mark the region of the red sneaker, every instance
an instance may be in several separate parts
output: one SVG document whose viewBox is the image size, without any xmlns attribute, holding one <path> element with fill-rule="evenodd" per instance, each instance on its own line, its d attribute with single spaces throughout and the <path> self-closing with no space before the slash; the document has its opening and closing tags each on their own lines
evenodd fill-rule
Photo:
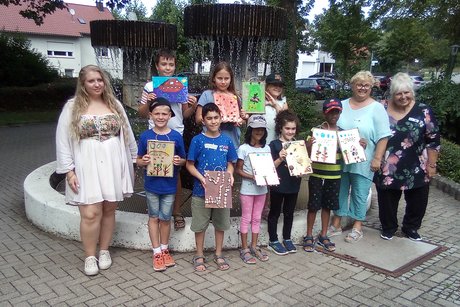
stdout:
<svg viewBox="0 0 460 307">
<path fill-rule="evenodd" d="M 156 271 L 162 271 L 166 270 L 165 261 L 164 263 L 163 253 L 157 253 L 153 255 L 153 269 Z"/>
<path fill-rule="evenodd" d="M 166 250 L 162 250 L 162 254 L 164 262 L 164 265 L 167 267 L 172 267 L 176 265 L 176 264 L 168 249 L 164 249 Z"/>
</svg>

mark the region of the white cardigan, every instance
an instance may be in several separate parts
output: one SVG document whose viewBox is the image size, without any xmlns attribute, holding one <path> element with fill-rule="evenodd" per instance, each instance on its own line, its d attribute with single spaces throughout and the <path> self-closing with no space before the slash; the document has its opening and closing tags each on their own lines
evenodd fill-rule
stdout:
<svg viewBox="0 0 460 307">
<path fill-rule="evenodd" d="M 56 173 L 63 174 L 73 170 L 78 174 L 81 170 L 81 159 L 79 147 L 80 145 L 78 141 L 72 136 L 71 128 L 72 114 L 74 103 L 74 99 L 70 99 L 64 106 L 59 119 L 56 132 L 56 154 L 57 160 Z M 125 162 L 123 166 L 123 176 L 128 176 L 131 180 L 131 191 L 126 191 L 133 194 L 134 176 L 134 170 L 133 163 L 135 163 L 137 156 L 137 144 L 126 114 L 123 112 L 122 116 L 124 117 L 126 122 L 128 123 L 126 132 L 123 127 L 121 127 L 119 136 L 120 142 L 124 149 L 122 150 L 123 158 Z M 66 204 L 73 199 L 74 193 L 66 181 Z M 117 102 L 121 110 L 124 110 L 122 105 L 117 99 Z M 126 133 L 128 142 L 126 145 L 124 136 Z"/>
</svg>

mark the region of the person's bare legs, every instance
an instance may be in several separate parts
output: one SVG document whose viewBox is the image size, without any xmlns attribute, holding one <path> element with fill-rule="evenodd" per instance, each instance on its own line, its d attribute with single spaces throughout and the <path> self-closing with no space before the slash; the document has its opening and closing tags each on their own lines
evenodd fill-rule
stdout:
<svg viewBox="0 0 460 307">
<path fill-rule="evenodd" d="M 182 200 L 182 189 L 181 178 L 182 177 L 178 176 L 178 180 L 177 182 L 175 198 L 173 206 L 173 210 L 172 215 L 174 219 L 174 226 L 176 230 L 181 229 L 185 227 L 185 221 L 182 214 L 181 210 Z"/>
<path fill-rule="evenodd" d="M 312 233 L 314 224 L 316 217 L 317 211 L 312 210 L 308 210 L 307 215 L 307 231 L 306 235 L 310 237 L 312 237 Z"/>
<path fill-rule="evenodd" d="M 259 233 L 252 233 L 252 238 L 251 247 L 255 250 L 257 248 L 258 238 Z"/>
<path fill-rule="evenodd" d="M 117 202 L 110 202 L 104 201 L 102 207 L 102 216 L 100 232 L 99 237 L 99 244 L 101 250 L 108 250 L 113 234 L 115 227 L 115 214 L 117 206 Z"/>
<path fill-rule="evenodd" d="M 87 205 L 83 205 L 79 206 L 80 216 L 81 216 L 80 225 L 80 235 L 85 253 L 86 257 L 92 256 L 96 256 L 96 252 L 98 240 L 100 235 L 101 225 L 101 221 L 103 214 L 102 203 L 97 203 L 95 204 Z"/>
<path fill-rule="evenodd" d="M 149 217 L 148 224 L 149 235 L 151 242 L 153 248 L 157 248 L 160 247 L 160 237 L 159 222 L 159 218 L 157 217 Z"/>
<path fill-rule="evenodd" d="M 321 236 L 324 237 L 327 235 L 328 225 L 329 227 L 330 213 L 331 209 L 327 209 L 323 208 L 322 210 L 321 208 Z"/>
<path fill-rule="evenodd" d="M 216 256 L 222 256 L 222 252 L 224 235 L 224 231 L 216 230 L 215 231 L 215 235 L 216 253 L 215 251 Z M 221 268 L 221 270 L 225 270 L 229 268 L 229 266 L 227 265 L 222 265 Z M 217 261 L 219 265 L 225 261 L 222 259 L 218 259 Z"/>
<path fill-rule="evenodd" d="M 332 218 L 331 225 L 335 227 L 337 229 L 341 229 L 341 217 L 336 215 L 335 214 Z"/>
<path fill-rule="evenodd" d="M 168 245 L 169 243 L 170 232 L 171 226 L 171 221 L 166 221 L 160 220 L 159 224 L 160 238 L 160 243 L 164 245 Z"/>
<path fill-rule="evenodd" d="M 353 225 L 353 228 L 358 229 L 356 230 L 362 231 L 362 221 L 360 221 L 356 220 Z"/>
<path fill-rule="evenodd" d="M 241 233 L 242 249 L 247 249 L 248 247 L 248 233 Z"/>
<path fill-rule="evenodd" d="M 195 232 L 196 250 L 196 256 L 200 256 L 203 257 L 203 259 L 197 259 L 196 261 L 198 264 L 202 263 L 202 265 L 198 265 L 195 269 L 198 271 L 205 271 L 206 269 L 205 264 L 204 266 L 204 247 L 205 231 L 201 231 L 203 232 Z"/>
</svg>

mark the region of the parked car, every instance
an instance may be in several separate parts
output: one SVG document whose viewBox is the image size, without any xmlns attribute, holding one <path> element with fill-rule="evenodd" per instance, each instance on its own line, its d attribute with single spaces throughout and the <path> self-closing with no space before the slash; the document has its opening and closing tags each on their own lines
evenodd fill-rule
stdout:
<svg viewBox="0 0 460 307">
<path fill-rule="evenodd" d="M 415 91 L 419 90 L 422 86 L 424 86 L 426 82 L 425 81 L 421 76 L 413 75 L 411 76 L 410 76 L 412 80 L 414 85 L 414 89 Z"/>
<path fill-rule="evenodd" d="M 309 78 L 324 78 L 335 79 L 335 74 L 331 72 L 319 72 L 309 76 Z"/>
<path fill-rule="evenodd" d="M 326 78 L 304 78 L 296 80 L 295 85 L 297 91 L 308 94 L 313 96 L 314 99 L 324 99 L 324 91 L 327 89 L 334 90 L 336 86 L 336 83 L 334 83 L 334 80 Z"/>
</svg>

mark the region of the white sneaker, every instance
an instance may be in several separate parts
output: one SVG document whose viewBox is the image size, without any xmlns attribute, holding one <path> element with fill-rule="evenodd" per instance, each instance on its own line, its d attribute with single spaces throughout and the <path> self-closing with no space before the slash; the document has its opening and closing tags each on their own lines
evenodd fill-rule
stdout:
<svg viewBox="0 0 460 307">
<path fill-rule="evenodd" d="M 337 236 L 342 234 L 342 228 L 337 228 L 332 225 L 331 224 L 328 228 L 326 236 L 328 237 L 332 237 Z"/>
<path fill-rule="evenodd" d="M 108 250 L 100 250 L 99 255 L 99 267 L 101 270 L 105 270 L 109 268 L 112 264 L 112 262 L 110 254 Z"/>
<path fill-rule="evenodd" d="M 90 256 L 85 259 L 85 266 L 84 271 L 86 275 L 91 276 L 95 275 L 99 273 L 99 270 L 97 262 L 98 261 L 96 257 L 94 256 Z"/>
<path fill-rule="evenodd" d="M 343 239 L 348 243 L 355 243 L 359 241 L 363 238 L 363 233 L 362 229 L 361 231 L 355 228 L 354 227 L 350 233 Z"/>
</svg>

